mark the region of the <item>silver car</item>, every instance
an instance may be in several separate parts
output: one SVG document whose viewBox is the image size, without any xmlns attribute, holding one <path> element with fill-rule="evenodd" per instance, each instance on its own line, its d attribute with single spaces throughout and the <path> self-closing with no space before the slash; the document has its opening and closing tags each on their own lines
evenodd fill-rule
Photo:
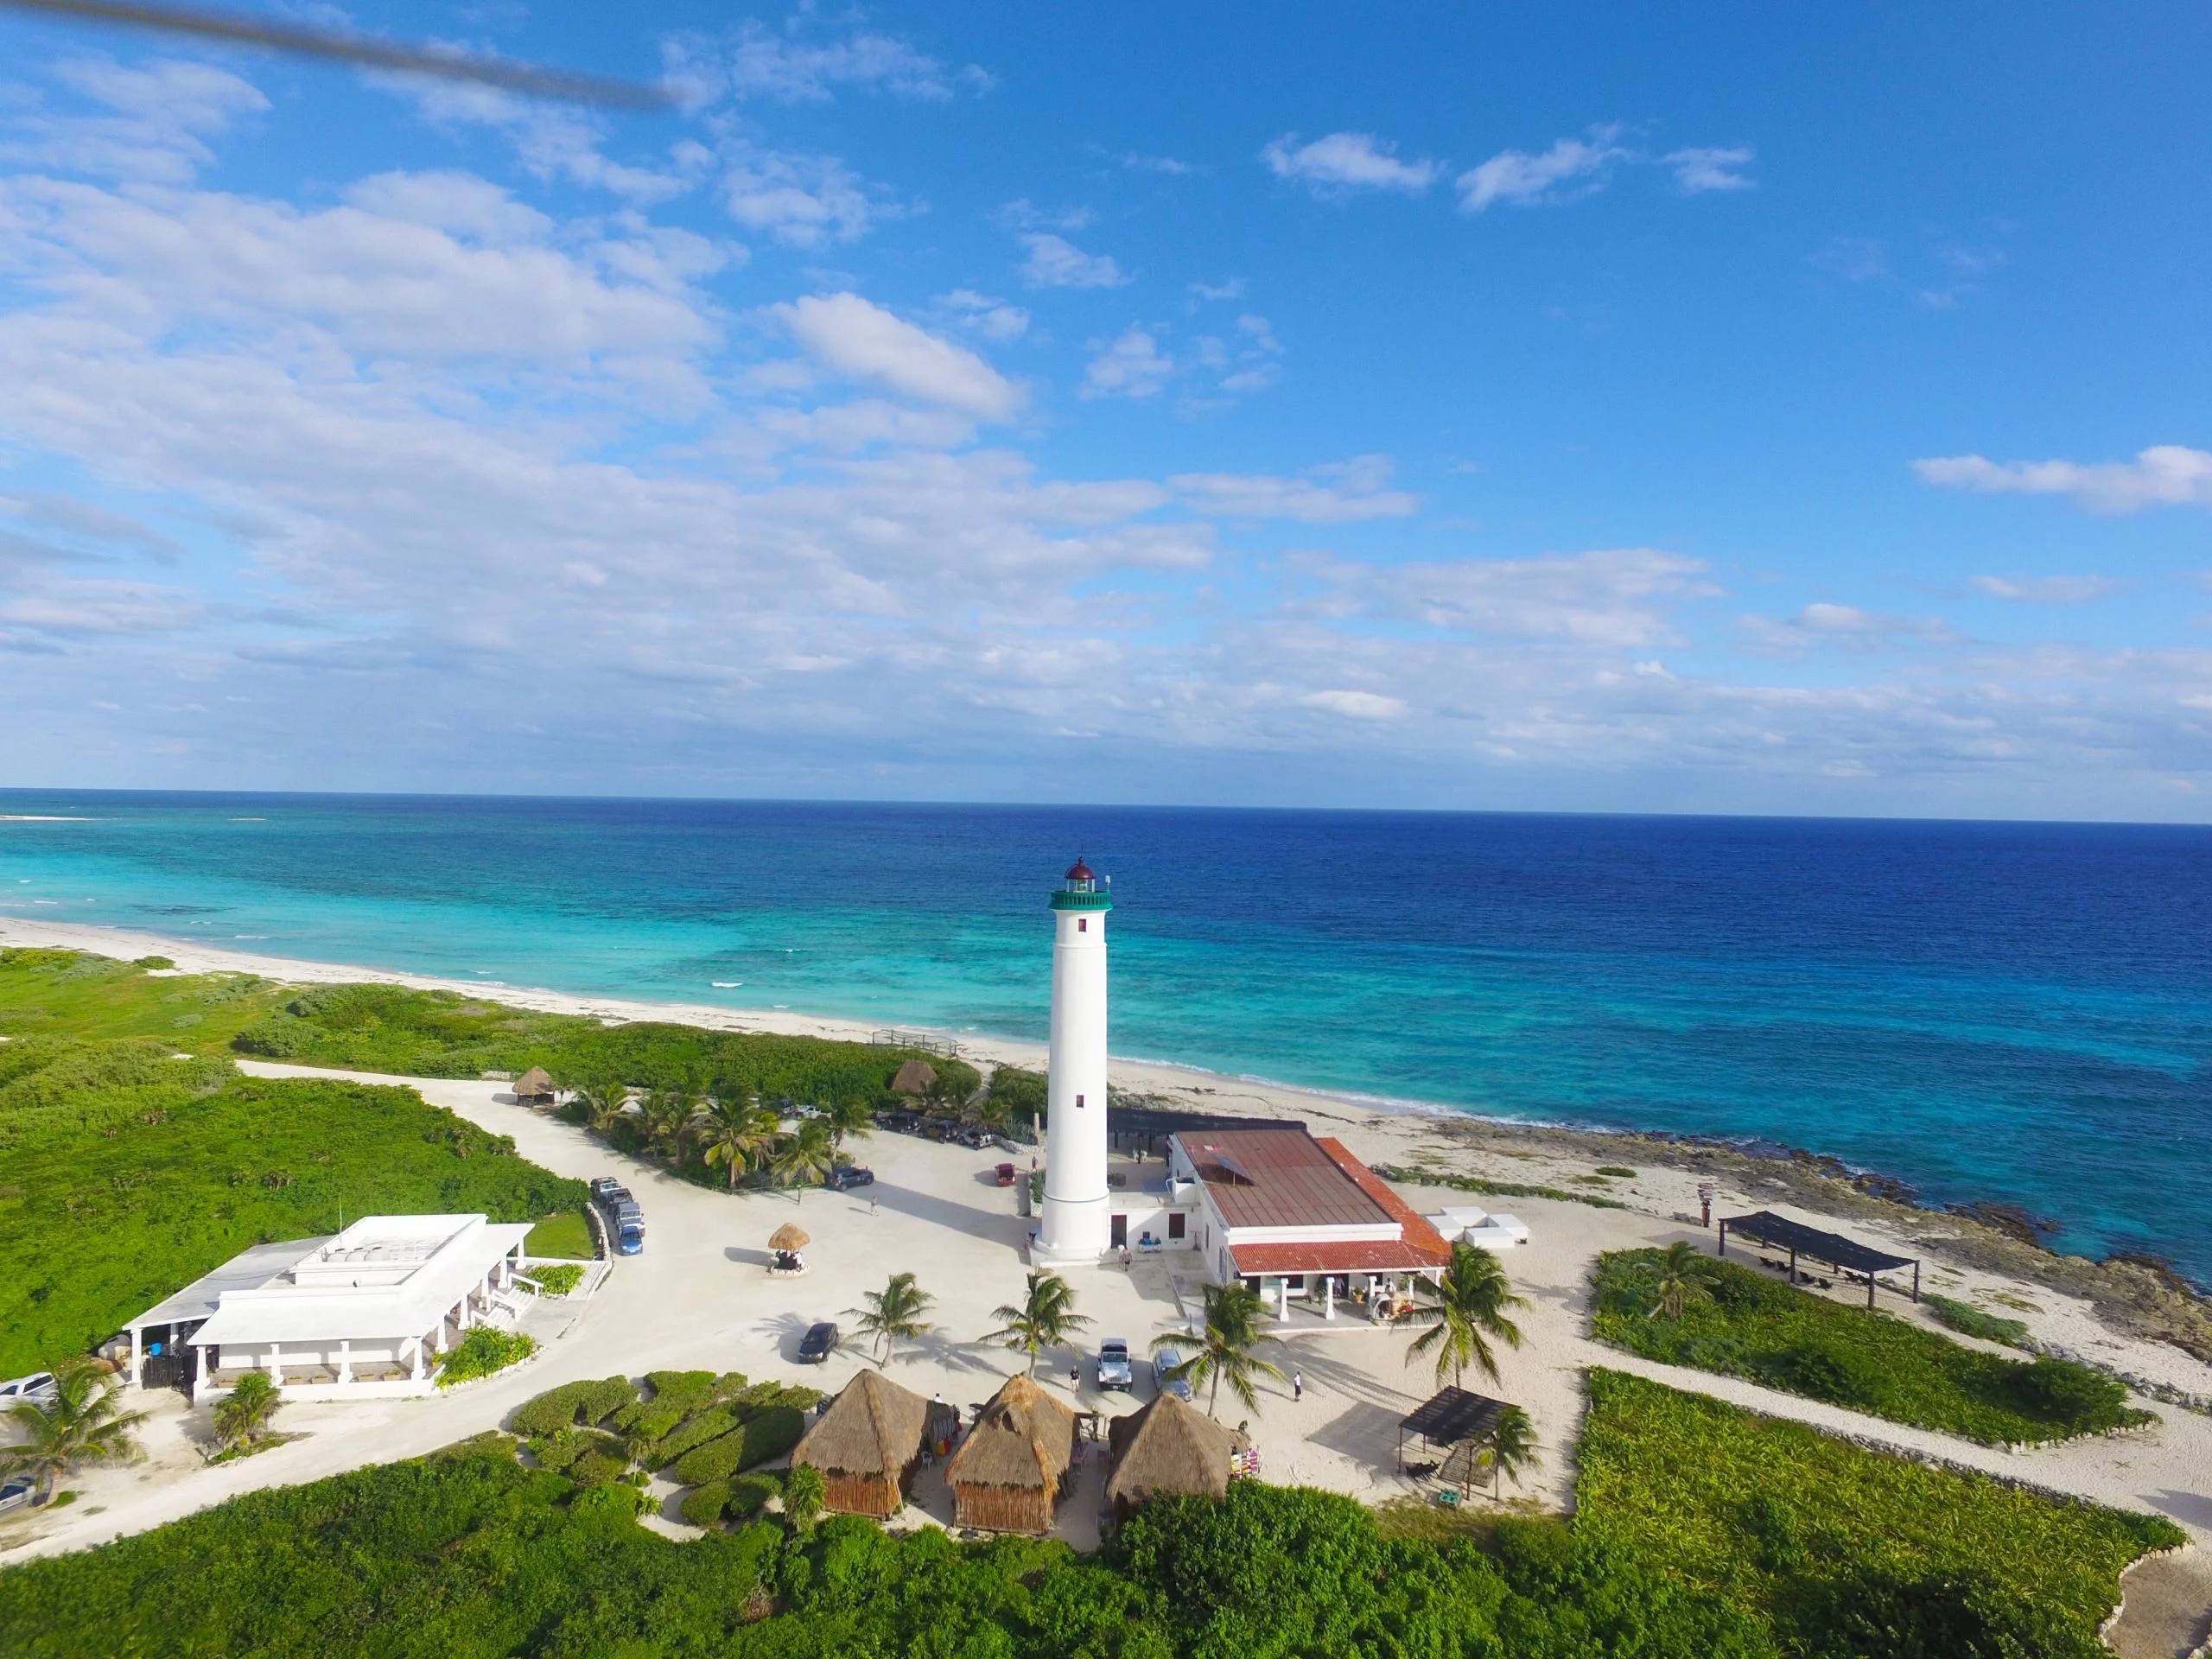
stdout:
<svg viewBox="0 0 2212 1659">
<path fill-rule="evenodd" d="M 1183 1363 L 1185 1358 L 1173 1347 L 1163 1347 L 1155 1351 L 1153 1360 L 1153 1369 L 1155 1388 L 1158 1392 L 1173 1394 L 1187 1403 L 1194 1398 L 1192 1385 L 1186 1378 L 1173 1377 L 1168 1374 Z"/>
<path fill-rule="evenodd" d="M 29 1402 L 43 1405 L 51 1404 L 57 1397 L 58 1392 L 54 1374 L 43 1371 L 27 1375 L 0 1384 L 0 1408 L 20 1402 Z"/>
<path fill-rule="evenodd" d="M 1096 1366 L 1097 1386 L 1102 1390 L 1128 1391 L 1133 1387 L 1134 1372 L 1127 1342 L 1121 1338 L 1107 1338 L 1102 1342 Z"/>
</svg>

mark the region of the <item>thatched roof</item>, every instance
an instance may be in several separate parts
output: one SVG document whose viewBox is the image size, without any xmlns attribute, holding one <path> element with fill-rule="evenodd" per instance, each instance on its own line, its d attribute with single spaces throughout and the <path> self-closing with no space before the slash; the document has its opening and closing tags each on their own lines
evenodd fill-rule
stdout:
<svg viewBox="0 0 2212 1659">
<path fill-rule="evenodd" d="M 1072 1459 L 1077 1413 L 1024 1374 L 1011 1377 L 987 1405 L 947 1467 L 947 1479 L 952 1485 L 988 1485 L 1055 1491 Z"/>
<path fill-rule="evenodd" d="M 890 1084 L 892 1092 L 906 1095 L 918 1095 L 925 1093 L 937 1083 L 937 1073 L 927 1063 L 918 1058 L 910 1058 L 900 1065 Z"/>
<path fill-rule="evenodd" d="M 792 1454 L 792 1464 L 810 1465 L 833 1475 L 899 1477 L 920 1454 L 930 1402 L 872 1370 L 862 1370 L 841 1391 L 799 1441 Z"/>
<path fill-rule="evenodd" d="M 810 1242 L 810 1236 L 794 1223 L 786 1223 L 775 1230 L 768 1242 L 770 1249 L 779 1251 L 797 1251 L 804 1249 Z"/>
<path fill-rule="evenodd" d="M 513 1084 L 513 1092 L 519 1096 L 550 1095 L 556 1093 L 556 1085 L 547 1071 L 542 1067 L 533 1066 L 524 1072 Z"/>
<path fill-rule="evenodd" d="M 1224 1497 L 1229 1488 L 1230 1454 L 1243 1444 L 1242 1437 L 1172 1393 L 1164 1393 L 1137 1413 L 1115 1419 L 1108 1427 L 1114 1465 L 1105 1490 L 1109 1501 L 1141 1502 L 1158 1492 Z"/>
</svg>

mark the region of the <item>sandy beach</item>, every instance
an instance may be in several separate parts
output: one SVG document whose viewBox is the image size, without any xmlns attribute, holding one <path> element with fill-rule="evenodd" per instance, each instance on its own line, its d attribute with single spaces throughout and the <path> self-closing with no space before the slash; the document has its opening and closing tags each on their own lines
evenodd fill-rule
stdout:
<svg viewBox="0 0 2212 1659">
<path fill-rule="evenodd" d="M 1402 1181 L 1403 1195 L 1424 1211 L 1469 1201 L 1520 1216 L 1534 1236 L 1505 1259 L 1517 1288 L 1532 1300 L 1522 1348 L 1503 1354 L 1499 1390 L 1531 1410 L 1547 1452 L 1525 1495 L 1554 1509 L 1570 1504 L 1581 1370 L 1593 1363 L 1634 1370 L 1770 1413 L 2126 1507 L 2161 1511 L 2212 1541 L 2212 1417 L 2164 1404 L 2154 1430 L 2016 1453 L 1891 1424 L 1738 1381 L 1650 1364 L 1588 1338 L 1587 1277 L 1602 1251 L 1713 1236 L 1697 1225 L 1699 1184 L 1713 1185 L 1715 1215 L 1768 1208 L 1928 1258 L 1928 1287 L 2025 1319 L 2037 1340 L 2168 1389 L 2212 1397 L 2212 1366 L 2153 1333 L 2126 1271 L 2037 1253 L 1979 1224 L 1872 1198 L 1815 1168 L 1683 1143 L 1490 1122 L 1450 1114 L 1382 1110 L 1318 1092 L 1164 1065 L 1114 1061 L 1116 1089 L 1196 1110 L 1302 1120 L 1373 1163 L 1589 1194 L 1607 1205 L 1539 1197 L 1471 1198 L 1446 1186 Z M 868 1195 L 718 1194 L 613 1153 L 581 1130 L 515 1105 L 497 1081 L 388 1078 L 516 1141 L 522 1154 L 563 1175 L 620 1174 L 640 1192 L 654 1228 L 649 1253 L 618 1262 L 611 1281 L 532 1365 L 435 1401 L 302 1408 L 287 1424 L 311 1438 L 222 1471 L 198 1469 L 193 1414 L 167 1403 L 154 1424 L 150 1465 L 88 1477 L 84 1503 L 1 1544 L 44 1552 L 137 1530 L 259 1484 L 302 1480 L 426 1450 L 497 1424 L 519 1402 L 567 1378 L 689 1364 L 796 1375 L 786 1352 L 811 1319 L 838 1317 L 881 1281 L 886 1261 L 927 1262 L 941 1333 L 893 1363 L 894 1377 L 962 1404 L 984 1398 L 1014 1363 L 978 1341 L 993 1306 L 1019 1290 L 1024 1223 L 988 1176 L 988 1155 L 879 1132 L 861 1154 L 880 1176 Z M 1281 1363 L 1303 1377 L 1302 1399 L 1273 1385 L 1252 1427 L 1269 1474 L 1380 1499 L 1403 1490 L 1390 1452 L 1396 1420 L 1435 1386 L 1426 1365 L 1406 1365 L 1402 1336 L 1350 1324 L 1290 1338 Z M 159 953 L 191 972 L 246 972 L 296 983 L 372 980 L 461 992 L 550 1012 L 833 1038 L 867 1038 L 869 1027 L 792 1013 L 624 1001 L 281 959 L 95 926 L 11 919 L 0 924 L 0 944 L 75 948 L 127 959 Z M 1123 1334 L 1138 1348 L 1179 1319 L 1177 1290 L 1157 1262 L 1081 1272 L 1078 1293 L 1100 1321 L 1089 1334 Z M 769 1281 L 762 1270 L 766 1233 L 797 1215 L 817 1236 L 810 1278 L 799 1286 Z M 1043 1065 L 1041 1046 L 962 1035 L 962 1052 L 982 1063 Z M 819 1380 L 834 1388 L 862 1361 L 849 1351 Z M 1143 1392 L 1084 1400 L 1109 1412 L 1141 1403 Z M 328 1075 L 248 1061 L 242 1068 L 263 1075 Z M 1933 1324 L 1926 1311 L 1885 1295 L 1889 1311 Z M 1599 1165 L 1634 1169 L 1633 1176 L 1599 1176 Z"/>
</svg>

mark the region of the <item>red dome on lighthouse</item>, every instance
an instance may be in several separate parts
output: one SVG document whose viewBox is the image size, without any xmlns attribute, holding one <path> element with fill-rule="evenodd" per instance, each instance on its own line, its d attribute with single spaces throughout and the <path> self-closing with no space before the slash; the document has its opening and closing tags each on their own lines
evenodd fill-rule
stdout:
<svg viewBox="0 0 2212 1659">
<path fill-rule="evenodd" d="M 1066 872 L 1065 880 L 1071 882 L 1096 880 L 1095 874 L 1079 856 L 1078 861 Z"/>
</svg>

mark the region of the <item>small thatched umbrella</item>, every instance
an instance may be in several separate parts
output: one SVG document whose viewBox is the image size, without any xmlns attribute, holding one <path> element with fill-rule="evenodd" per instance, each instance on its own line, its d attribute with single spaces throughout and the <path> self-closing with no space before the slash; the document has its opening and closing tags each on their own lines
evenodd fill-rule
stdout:
<svg viewBox="0 0 2212 1659">
<path fill-rule="evenodd" d="M 513 1084 L 513 1093 L 518 1103 L 534 1105 L 551 1104 L 556 1100 L 556 1090 L 553 1081 L 544 1068 L 534 1066 L 524 1072 Z"/>
<path fill-rule="evenodd" d="M 1156 1494 L 1225 1497 L 1230 1477 L 1231 1454 L 1243 1445 L 1243 1438 L 1172 1393 L 1162 1393 L 1139 1412 L 1114 1420 L 1108 1427 L 1114 1465 L 1106 1487 L 1107 1499 L 1122 1511 Z"/>
<path fill-rule="evenodd" d="M 769 1247 L 775 1255 L 775 1271 L 795 1272 L 804 1268 L 802 1252 L 810 1242 L 810 1236 L 795 1224 L 786 1223 L 777 1229 L 769 1240 Z"/>
<path fill-rule="evenodd" d="M 925 1095 L 937 1083 L 937 1073 L 927 1063 L 918 1058 L 909 1058 L 899 1066 L 892 1081 L 891 1089 L 893 1093 L 912 1096 Z"/>
<path fill-rule="evenodd" d="M 983 1529 L 1039 1533 L 1049 1531 L 1074 1450 L 1077 1413 L 1024 1374 L 1011 1377 L 986 1407 L 947 1468 L 947 1479 L 953 1493 L 957 1524 Z"/>
<path fill-rule="evenodd" d="M 873 1370 L 862 1370 L 841 1391 L 793 1449 L 792 1465 L 817 1468 L 825 1478 L 825 1505 L 831 1510 L 883 1518 L 895 1513 L 904 1503 L 904 1487 L 920 1456 L 931 1413 L 931 1403 Z"/>
</svg>

